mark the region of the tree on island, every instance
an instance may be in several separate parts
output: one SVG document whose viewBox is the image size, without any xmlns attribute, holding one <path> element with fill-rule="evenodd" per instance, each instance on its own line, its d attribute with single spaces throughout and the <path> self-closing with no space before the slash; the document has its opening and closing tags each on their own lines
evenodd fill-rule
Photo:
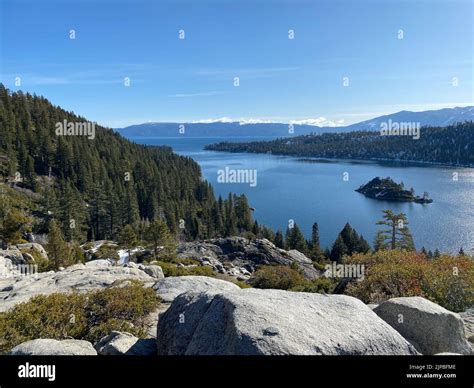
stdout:
<svg viewBox="0 0 474 388">
<path fill-rule="evenodd" d="M 403 213 L 396 214 L 391 210 L 383 210 L 383 220 L 377 222 L 376 225 L 384 225 L 389 227 L 389 229 L 379 231 L 376 236 L 374 244 L 374 248 L 376 251 L 389 249 L 393 250 L 397 249 L 402 250 L 411 251 L 415 250 L 413 239 L 410 231 L 408 227 L 408 221 L 407 216 Z"/>
</svg>

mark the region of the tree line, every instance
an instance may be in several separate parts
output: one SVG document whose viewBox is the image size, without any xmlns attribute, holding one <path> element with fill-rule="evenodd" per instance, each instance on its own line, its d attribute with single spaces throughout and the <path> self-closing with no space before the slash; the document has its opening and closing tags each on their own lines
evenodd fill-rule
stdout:
<svg viewBox="0 0 474 388">
<path fill-rule="evenodd" d="M 86 119 L 52 104 L 45 98 L 21 92 L 11 92 L 0 83 L 0 178 L 41 197 L 40 209 L 34 216 L 44 221 L 33 225 L 35 233 L 46 233 L 49 229 L 50 220 L 55 218 L 66 240 L 82 242 L 87 240 L 116 239 L 125 225 L 132 225 L 137 231 L 141 224 L 158 219 L 163 220 L 172 234 L 184 239 L 198 239 L 231 235 L 250 230 L 253 225 L 252 214 L 246 197 L 231 194 L 226 198 L 216 198 L 209 183 L 203 180 L 199 165 L 190 158 L 178 156 L 168 147 L 145 146 L 133 143 L 110 129 L 95 125 L 95 139 L 90 139 L 86 136 L 58 136 L 54 130 L 57 122 L 86 122 Z"/>
<path fill-rule="evenodd" d="M 381 136 L 378 131 L 355 131 L 343 133 L 329 133 L 305 135 L 268 141 L 248 142 L 241 143 L 223 142 L 206 146 L 206 149 L 217 151 L 258 153 L 271 153 L 281 155 L 335 159 L 388 160 L 411 162 L 424 162 L 451 165 L 474 166 L 474 121 L 465 122 L 445 127 L 422 127 L 419 140 L 408 136 Z"/>
</svg>

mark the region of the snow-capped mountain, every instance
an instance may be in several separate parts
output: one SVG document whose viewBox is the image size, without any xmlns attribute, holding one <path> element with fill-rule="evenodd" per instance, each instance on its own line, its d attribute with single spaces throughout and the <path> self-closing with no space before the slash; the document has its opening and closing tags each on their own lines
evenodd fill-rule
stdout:
<svg viewBox="0 0 474 388">
<path fill-rule="evenodd" d="M 264 120 L 246 120 L 232 121 L 232 119 L 226 118 L 185 123 L 166 123 L 162 122 L 137 124 L 116 130 L 126 137 L 176 137 L 185 134 L 189 137 L 262 137 L 293 136 L 313 133 L 330 132 L 345 132 L 357 130 L 379 130 L 382 123 L 394 122 L 403 123 L 415 123 L 421 126 L 446 126 L 454 123 L 474 120 L 474 106 L 468 106 L 418 112 L 404 111 L 378 117 L 358 123 L 346 126 L 340 126 L 340 122 L 334 123 L 323 118 L 295 121 L 288 123 L 277 123 Z"/>
</svg>

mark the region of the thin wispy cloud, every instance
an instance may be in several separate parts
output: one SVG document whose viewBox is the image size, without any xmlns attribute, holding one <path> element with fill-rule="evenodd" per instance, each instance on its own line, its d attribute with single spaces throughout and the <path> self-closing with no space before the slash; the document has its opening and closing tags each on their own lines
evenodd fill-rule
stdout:
<svg viewBox="0 0 474 388">
<path fill-rule="evenodd" d="M 285 73 L 297 71 L 301 69 L 300 67 L 263 67 L 261 68 L 247 68 L 225 69 L 217 68 L 201 69 L 196 71 L 195 74 L 199 76 L 208 77 L 214 79 L 224 79 L 234 77 L 244 77 L 248 79 L 252 79 L 274 77 L 280 74 Z"/>
<path fill-rule="evenodd" d="M 169 95 L 169 97 L 178 98 L 184 98 L 201 97 L 212 96 L 224 94 L 224 92 L 222 91 L 211 91 L 207 92 L 187 93 L 181 93 Z"/>
</svg>

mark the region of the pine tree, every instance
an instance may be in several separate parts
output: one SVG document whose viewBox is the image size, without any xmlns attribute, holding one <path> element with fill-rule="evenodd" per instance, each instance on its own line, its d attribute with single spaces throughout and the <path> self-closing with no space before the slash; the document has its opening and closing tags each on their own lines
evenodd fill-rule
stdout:
<svg viewBox="0 0 474 388">
<path fill-rule="evenodd" d="M 21 243 L 25 234 L 31 230 L 30 218 L 26 216 L 23 212 L 15 208 L 11 208 L 6 214 L 0 225 L 0 236 L 3 243 L 7 246 L 9 245 Z"/>
<path fill-rule="evenodd" d="M 377 233 L 374 245 L 375 250 L 388 249 L 395 249 L 411 251 L 415 250 L 413 239 L 407 226 L 408 222 L 406 215 L 403 213 L 396 214 L 389 210 L 384 210 L 383 220 L 377 222 L 377 225 L 385 225 L 389 227 L 389 229 L 383 230 Z"/>
<path fill-rule="evenodd" d="M 175 255 L 176 251 L 176 245 L 174 240 L 166 224 L 163 220 L 157 219 L 150 223 L 145 233 L 145 239 L 151 246 L 153 250 L 154 254 L 154 259 L 157 260 L 159 256 L 164 259 L 168 260 L 172 259 Z"/>
<path fill-rule="evenodd" d="M 294 224 L 292 228 L 288 228 L 286 234 L 286 245 L 287 249 L 295 249 L 303 253 L 307 253 L 307 244 L 303 234 L 297 224 Z"/>
<path fill-rule="evenodd" d="M 316 262 L 322 262 L 325 258 L 325 257 L 321 249 L 320 244 L 319 227 L 317 222 L 315 222 L 312 227 L 312 231 L 311 246 L 310 256 L 311 260 L 315 261 Z"/>
<path fill-rule="evenodd" d="M 278 230 L 275 235 L 274 243 L 276 247 L 283 249 L 285 248 L 284 246 L 283 235 L 281 231 L 282 230 Z"/>
<path fill-rule="evenodd" d="M 62 233 L 57 222 L 54 219 L 50 221 L 49 228 L 48 239 L 47 243 L 45 247 L 48 254 L 49 262 L 47 267 L 51 270 L 57 270 L 61 267 L 66 267 L 69 265 L 73 264 L 70 255 L 70 251 L 67 242 L 65 241 Z"/>
<path fill-rule="evenodd" d="M 252 213 L 249 206 L 247 198 L 244 194 L 240 195 L 241 196 L 236 196 L 235 201 L 235 215 L 237 219 L 237 227 L 240 232 L 247 231 L 251 230 L 254 225 L 252 221 Z"/>
<path fill-rule="evenodd" d="M 312 233 L 311 244 L 313 249 L 315 249 L 320 250 L 320 244 L 319 227 L 317 222 L 314 222 L 312 226 Z"/>
<path fill-rule="evenodd" d="M 118 242 L 120 246 L 128 252 L 128 261 L 130 261 L 132 248 L 135 248 L 138 242 L 136 234 L 134 230 L 131 225 L 125 225 L 122 229 L 118 237 Z"/>
<path fill-rule="evenodd" d="M 343 256 L 348 254 L 349 252 L 348 248 L 344 242 L 343 238 L 342 238 L 341 234 L 339 234 L 334 243 L 331 250 L 330 255 L 331 260 L 340 263 L 343 257 Z"/>
</svg>

